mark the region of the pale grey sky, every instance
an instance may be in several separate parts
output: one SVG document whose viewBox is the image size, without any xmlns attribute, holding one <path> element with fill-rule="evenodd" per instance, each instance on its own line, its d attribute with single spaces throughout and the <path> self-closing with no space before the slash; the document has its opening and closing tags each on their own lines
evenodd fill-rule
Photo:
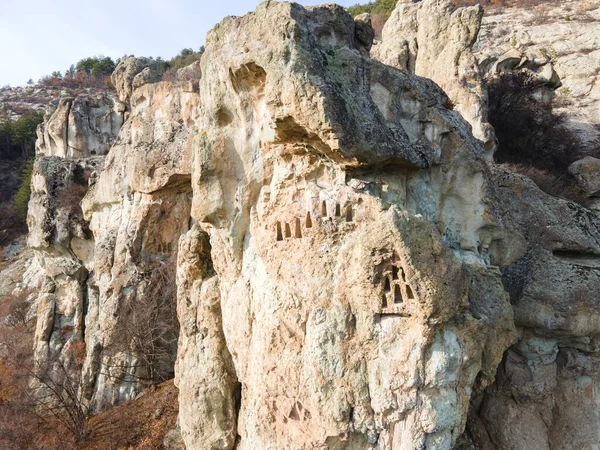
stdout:
<svg viewBox="0 0 600 450">
<path fill-rule="evenodd" d="M 252 10 L 259 4 L 259 0 L 0 0 L 0 87 L 8 84 L 15 86 L 24 85 L 31 77 L 34 81 L 56 70 L 63 72 L 71 65 L 83 58 L 102 54 L 116 59 L 126 54 L 170 58 L 186 47 L 197 49 L 202 45 L 207 31 L 227 15 L 242 15 Z M 296 0 L 305 6 L 327 3 L 327 0 Z M 358 0 L 338 0 L 334 2 L 344 6 L 367 2 Z"/>
</svg>

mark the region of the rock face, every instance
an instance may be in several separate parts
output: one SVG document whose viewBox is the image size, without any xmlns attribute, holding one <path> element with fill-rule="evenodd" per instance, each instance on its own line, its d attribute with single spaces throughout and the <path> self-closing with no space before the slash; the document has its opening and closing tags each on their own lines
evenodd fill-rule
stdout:
<svg viewBox="0 0 600 450">
<path fill-rule="evenodd" d="M 569 172 L 575 176 L 580 186 L 588 196 L 600 196 L 600 159 L 590 157 L 586 157 L 575 162 L 569 166 Z"/>
<path fill-rule="evenodd" d="M 130 97 L 134 89 L 148 83 L 158 81 L 160 78 L 157 71 L 157 62 L 149 58 L 129 56 L 122 59 L 117 66 L 111 77 L 112 83 L 118 91 L 119 100 L 125 104 L 129 104 Z"/>
<path fill-rule="evenodd" d="M 65 97 L 61 99 L 57 108 L 54 112 L 37 130 L 36 155 L 55 156 L 63 158 L 85 158 L 97 155 L 105 155 L 112 145 L 123 122 L 123 105 L 107 94 L 81 95 L 75 98 Z"/>
<path fill-rule="evenodd" d="M 28 224 L 29 228 L 28 245 L 34 252 L 33 262 L 30 271 L 38 272 L 35 276 L 38 294 L 35 304 L 37 312 L 37 323 L 34 340 L 34 355 L 39 368 L 59 364 L 69 367 L 75 346 L 84 342 L 84 333 L 87 296 L 87 284 L 93 248 L 87 223 L 83 219 L 79 203 L 87 191 L 87 180 L 91 172 L 101 167 L 102 157 L 74 160 L 55 157 L 37 156 L 32 174 L 32 191 L 28 212 Z"/>
<path fill-rule="evenodd" d="M 496 215 L 490 175 L 480 156 L 484 151 L 457 113 L 445 108 L 446 96 L 432 83 L 361 56 L 354 23 L 343 9 L 333 6 L 306 9 L 294 4 L 265 2 L 250 16 L 227 19 L 208 34 L 202 66 L 198 128 L 205 130 L 192 164 L 192 227 L 179 242 L 178 303 L 181 332 L 176 374 L 180 390 L 181 430 L 187 448 L 245 448 L 451 448 L 465 425 L 470 395 L 490 382 L 504 351 L 515 339 L 511 309 L 501 284 L 500 271 L 492 266 L 518 257 Z"/>
<path fill-rule="evenodd" d="M 142 386 L 137 380 L 147 378 L 149 366 L 139 360 L 144 358 L 122 342 L 124 329 L 131 328 L 139 304 L 145 304 L 145 308 L 156 308 L 156 303 L 147 303 L 154 273 L 175 264 L 179 236 L 189 229 L 191 200 L 190 170 L 193 149 L 198 147 L 199 133 L 195 126 L 199 97 L 197 92 L 191 92 L 187 83 L 175 84 L 165 82 L 144 85 L 133 92 L 130 105 L 131 114 L 106 160 L 105 167 L 83 203 L 83 209 L 95 241 L 93 286 L 96 296 L 90 307 L 86 338 L 88 355 L 84 369 L 88 390 L 87 394 L 95 410 L 104 409 L 119 401 L 135 397 Z M 167 361 L 159 361 L 161 371 L 172 376 L 176 348 L 163 349 L 162 353 Z M 161 334 L 177 335 L 176 322 L 158 326 Z M 175 312 L 175 271 L 167 271 L 166 283 L 173 285 L 172 308 Z M 115 373 L 99 372 L 98 367 L 115 367 Z M 145 339 L 155 339 L 158 335 L 152 334 Z M 170 358 L 170 367 L 164 367 Z"/>
<path fill-rule="evenodd" d="M 600 416 L 597 406 L 600 398 L 597 387 L 600 380 L 598 361 L 598 343 L 600 304 L 600 219 L 590 211 L 578 205 L 551 197 L 543 193 L 526 177 L 497 169 L 494 175 L 499 188 L 500 207 L 506 211 L 505 217 L 513 221 L 527 239 L 527 252 L 517 262 L 503 269 L 503 283 L 510 295 L 520 336 L 519 342 L 508 351 L 499 370 L 495 384 L 487 389 L 477 408 L 478 420 L 474 420 L 475 448 L 530 449 L 571 448 L 597 448 Z"/>
<path fill-rule="evenodd" d="M 472 50 L 478 35 L 484 10 L 479 6 L 456 8 L 450 0 L 425 0 L 418 2 L 410 0 L 400 0 L 384 27 L 382 33 L 382 41 L 372 49 L 373 57 L 384 63 L 407 72 L 432 79 L 447 93 L 454 106 L 472 126 L 474 136 L 482 141 L 490 159 L 498 144 L 493 129 L 487 121 L 487 96 L 477 62 Z"/>
<path fill-rule="evenodd" d="M 580 137 L 585 151 L 591 154 L 597 153 L 600 140 L 600 130 L 597 125 L 600 121 L 600 74 L 597 69 L 600 65 L 600 10 L 595 0 L 584 0 L 575 2 L 543 2 L 531 8 L 524 8 L 517 4 L 487 11 L 484 17 L 480 34 L 474 47 L 474 51 L 482 69 L 489 76 L 500 70 L 527 70 L 534 74 L 539 81 L 550 84 L 553 89 L 558 87 L 555 107 L 558 112 L 565 115 L 568 125 Z"/>
<path fill-rule="evenodd" d="M 138 395 L 145 381 L 174 375 L 179 391 L 179 428 L 169 445 L 191 449 L 325 448 L 332 449 L 499 449 L 592 448 L 598 433 L 598 324 L 600 273 L 600 224 L 597 217 L 583 207 L 544 194 L 527 178 L 489 164 L 491 134 L 485 139 L 484 102 L 471 50 L 482 14 L 479 8 L 453 10 L 445 1 L 399 4 L 394 17 L 411 33 L 405 44 L 381 43 L 377 53 L 393 59 L 392 67 L 368 56 L 373 37 L 367 15 L 353 20 L 343 8 L 333 5 L 310 8 L 267 0 L 247 16 L 227 18 L 208 34 L 204 57 L 177 82 L 156 82 L 150 60 L 125 58 L 113 74 L 125 119 L 107 157 L 91 157 L 93 128 L 86 129 L 82 153 L 70 153 L 67 136 L 52 151 L 47 136 L 66 136 L 68 99 L 43 126 L 32 184 L 29 244 L 37 254 L 35 266 L 44 277 L 37 303 L 36 355 L 39 360 L 70 357 L 69 348 L 85 342 L 81 395 L 95 412 Z M 428 60 L 430 71 L 448 82 L 450 99 L 433 81 L 417 76 Z M 481 108 L 467 119 L 482 126 L 476 139 L 458 110 L 480 104 Z M 428 42 L 433 30 L 444 31 L 452 42 Z M 98 113 L 82 107 L 90 122 Z"/>
</svg>

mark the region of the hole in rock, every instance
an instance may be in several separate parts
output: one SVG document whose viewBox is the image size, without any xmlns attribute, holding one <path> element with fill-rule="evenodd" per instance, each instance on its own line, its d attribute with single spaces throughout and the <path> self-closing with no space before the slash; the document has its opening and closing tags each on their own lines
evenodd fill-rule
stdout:
<svg viewBox="0 0 600 450">
<path fill-rule="evenodd" d="M 306 228 L 312 228 L 312 221 L 310 212 L 307 212 L 306 221 Z"/>
<path fill-rule="evenodd" d="M 414 295 L 412 290 L 410 286 L 408 285 L 406 285 L 406 291 L 408 299 L 414 299 Z"/>
<path fill-rule="evenodd" d="M 327 215 L 327 208 L 326 201 L 323 201 L 321 207 L 321 215 L 324 217 L 328 216 Z"/>
<path fill-rule="evenodd" d="M 300 419 L 296 406 L 297 405 L 294 405 L 291 410 L 288 417 L 293 420 L 297 420 L 296 421 Z"/>
<path fill-rule="evenodd" d="M 398 276 L 399 270 L 397 267 L 392 267 L 393 280 L 398 280 Z"/>
<path fill-rule="evenodd" d="M 335 215 L 336 217 L 340 217 L 341 215 L 341 208 L 339 203 L 336 204 Z"/>
<path fill-rule="evenodd" d="M 291 238 L 292 234 L 291 233 L 291 228 L 288 222 L 287 224 L 286 222 L 285 227 L 285 237 L 287 238 Z"/>
<path fill-rule="evenodd" d="M 295 238 L 302 238 L 301 227 L 301 222 L 299 218 L 296 218 L 295 223 Z"/>
<path fill-rule="evenodd" d="M 353 219 L 352 208 L 353 207 L 349 206 L 346 209 L 346 222 L 352 222 Z"/>
<path fill-rule="evenodd" d="M 217 111 L 216 116 L 216 121 L 219 127 L 224 127 L 232 123 L 233 119 L 233 117 L 231 113 L 225 108 L 221 108 Z"/>
<path fill-rule="evenodd" d="M 388 307 L 387 300 L 387 294 L 384 293 L 382 297 L 382 308 L 384 308 L 384 309 Z"/>
<path fill-rule="evenodd" d="M 282 241 L 283 239 L 283 237 L 281 223 L 279 222 L 276 223 L 277 237 L 277 241 Z"/>
<path fill-rule="evenodd" d="M 401 291 L 399 285 L 395 285 L 394 290 L 394 302 L 395 304 L 399 304 L 403 302 Z"/>
<path fill-rule="evenodd" d="M 390 283 L 389 278 L 386 277 L 385 279 L 384 286 L 384 291 L 385 293 L 389 293 L 391 291 L 391 287 Z"/>
</svg>

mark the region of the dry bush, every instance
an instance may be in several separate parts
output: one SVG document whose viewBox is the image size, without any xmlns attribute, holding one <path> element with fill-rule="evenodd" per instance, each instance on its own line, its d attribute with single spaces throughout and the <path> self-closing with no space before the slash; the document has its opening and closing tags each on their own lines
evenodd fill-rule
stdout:
<svg viewBox="0 0 600 450">
<path fill-rule="evenodd" d="M 4 205 L 0 205 L 0 248 L 8 244 L 18 237 L 26 233 L 27 229 L 25 221 L 21 215 L 16 210 L 12 204 Z"/>
<path fill-rule="evenodd" d="M 46 88 L 63 89 L 70 89 L 80 91 L 89 88 L 115 91 L 110 78 L 110 74 L 104 75 L 91 75 L 84 72 L 77 72 L 72 76 L 66 76 L 61 78 L 49 76 L 46 76 L 39 80 L 38 84 L 42 87 Z"/>
<path fill-rule="evenodd" d="M 524 9 L 540 5 L 562 4 L 564 0 L 452 0 L 456 7 L 473 6 L 477 4 L 480 4 L 486 8 L 493 9 L 504 7 L 520 7 Z"/>
<path fill-rule="evenodd" d="M 550 172 L 530 166 L 515 164 L 505 164 L 512 172 L 516 172 L 524 175 L 531 179 L 541 190 L 550 195 L 579 203 L 584 204 L 587 198 L 584 192 L 578 186 L 572 176 L 568 175 L 558 176 Z"/>
<path fill-rule="evenodd" d="M 177 80 L 177 73 L 178 69 L 173 67 L 173 68 L 168 69 L 164 72 L 162 77 L 162 81 L 167 81 L 171 82 Z"/>
<path fill-rule="evenodd" d="M 376 13 L 371 16 L 371 23 L 373 28 L 375 32 L 375 39 L 381 40 L 382 36 L 382 31 L 385 24 L 388 18 L 388 16 L 381 15 Z"/>
<path fill-rule="evenodd" d="M 67 208 L 80 205 L 81 201 L 88 191 L 89 188 L 87 184 L 69 183 L 65 188 L 58 192 L 57 199 L 57 206 Z"/>
<path fill-rule="evenodd" d="M 489 121 L 494 126 L 499 142 L 499 147 L 495 155 L 496 161 L 500 163 L 509 163 L 533 167 L 552 174 L 558 178 L 568 179 L 568 166 L 582 156 L 580 150 L 581 144 L 577 135 L 564 125 L 564 118 L 554 113 L 551 102 L 544 102 L 537 99 L 536 92 L 541 88 L 531 76 L 523 72 L 518 73 L 508 72 L 489 80 L 487 86 L 489 97 Z"/>
</svg>

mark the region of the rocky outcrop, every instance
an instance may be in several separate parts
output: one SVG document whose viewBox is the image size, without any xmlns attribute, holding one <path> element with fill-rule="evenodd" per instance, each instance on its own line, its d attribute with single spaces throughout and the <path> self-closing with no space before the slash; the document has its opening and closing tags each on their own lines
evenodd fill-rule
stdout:
<svg viewBox="0 0 600 450">
<path fill-rule="evenodd" d="M 29 237 L 43 281 L 37 303 L 36 351 L 38 360 L 68 358 L 68 348 L 86 342 L 80 394 L 95 412 L 138 395 L 145 382 L 174 375 L 179 391 L 179 430 L 172 434 L 173 445 L 190 449 L 319 448 L 341 449 L 566 448 L 571 441 L 579 448 L 591 448 L 597 428 L 597 343 L 600 222 L 588 209 L 542 193 L 528 178 L 488 164 L 491 149 L 473 136 L 471 125 L 460 115 L 458 105 L 484 105 L 470 49 L 480 20 L 480 9 L 452 9 L 446 2 L 426 0 L 416 4 L 400 3 L 393 21 L 418 20 L 424 24 L 411 23 L 405 63 L 385 64 L 369 57 L 372 35 L 367 15 L 354 20 L 338 5 L 304 8 L 298 4 L 267 1 L 245 17 L 228 17 L 207 34 L 205 55 L 179 82 L 155 82 L 150 61 L 125 58 L 112 77 L 128 114 L 106 157 L 76 159 L 67 150 L 38 156 L 33 178 Z M 450 98 L 433 81 L 413 74 L 444 52 L 429 68 L 448 82 Z M 54 117 L 57 137 L 65 127 L 66 99 Z M 453 38 L 444 44 L 423 40 L 435 29 Z M 469 120 L 484 126 L 482 109 Z M 460 65 L 450 65 L 448 54 L 458 58 Z M 39 148 L 48 148 L 42 132 Z M 169 314 L 176 307 L 178 324 Z"/>
<path fill-rule="evenodd" d="M 494 195 L 485 163 L 477 157 L 485 152 L 456 112 L 444 108 L 447 98 L 434 84 L 363 57 L 357 45 L 355 24 L 341 8 L 332 6 L 305 9 L 297 5 L 265 2 L 250 16 L 227 19 L 208 34 L 202 66 L 198 128 L 205 130 L 192 166 L 192 228 L 179 243 L 179 318 L 182 325 L 177 370 L 181 412 L 181 431 L 188 448 L 231 448 L 237 439 L 239 448 L 420 448 L 451 448 L 464 426 L 471 391 L 480 390 L 491 380 L 505 348 L 514 340 L 512 313 L 497 270 L 488 265 L 492 259 L 498 265 L 518 256 L 493 210 Z"/>
<path fill-rule="evenodd" d="M 123 122 L 124 107 L 110 95 L 104 94 L 96 95 L 81 95 L 74 98 L 70 97 L 62 97 L 57 108 L 37 129 L 36 155 L 55 156 L 63 158 L 84 158 L 106 154 L 113 143 Z"/>
<path fill-rule="evenodd" d="M 39 156 L 36 160 L 32 174 L 32 192 L 28 212 L 28 224 L 30 231 L 28 238 L 28 246 L 34 250 L 33 265 L 37 273 L 36 278 L 41 280 L 35 305 L 37 312 L 37 323 L 34 340 L 34 354 L 37 366 L 45 368 L 54 364 L 69 367 L 73 347 L 83 342 L 88 296 L 87 282 L 93 250 L 93 244 L 87 224 L 83 219 L 79 203 L 86 192 L 89 174 L 101 166 L 102 157 L 74 160 Z"/>
<path fill-rule="evenodd" d="M 479 419 L 474 419 L 475 448 L 500 448 L 504 449 L 595 448 L 600 420 L 597 404 L 600 399 L 596 386 L 600 380 L 597 339 L 600 308 L 600 220 L 590 211 L 576 204 L 554 198 L 543 193 L 526 177 L 498 169 L 495 173 L 501 207 L 507 220 L 512 220 L 527 239 L 527 252 L 517 262 L 503 269 L 503 283 L 510 296 L 520 337 L 519 342 L 508 351 L 499 369 L 496 383 L 486 390 L 475 406 Z"/>
<path fill-rule="evenodd" d="M 588 196 L 593 197 L 591 196 L 600 197 L 600 159 L 590 157 L 586 157 L 575 162 L 569 166 L 569 171 L 577 180 L 579 185 Z"/>
<path fill-rule="evenodd" d="M 113 85 L 117 90 L 120 101 L 128 105 L 134 89 L 147 83 L 151 83 L 159 80 L 158 65 L 152 58 L 130 56 L 122 58 L 112 74 L 111 79 Z"/>
<path fill-rule="evenodd" d="M 383 28 L 381 42 L 372 49 L 373 57 L 403 71 L 432 79 L 444 89 L 454 106 L 471 125 L 474 136 L 482 141 L 490 159 L 498 144 L 493 129 L 487 120 L 487 96 L 477 62 L 472 50 L 478 35 L 484 10 L 479 6 L 456 8 L 450 0 L 425 0 L 417 2 L 410 0 L 400 0 L 395 9 Z"/>
<path fill-rule="evenodd" d="M 530 8 L 524 8 L 517 4 L 500 8 L 489 8 L 484 16 L 481 31 L 473 50 L 482 68 L 488 76 L 506 70 L 525 70 L 532 74 L 539 82 L 557 90 L 554 105 L 557 112 L 564 115 L 567 124 L 581 140 L 582 150 L 592 155 L 597 154 L 600 132 L 597 125 L 600 117 L 600 72 L 600 12 L 594 0 L 584 0 L 576 2 L 542 2 Z"/>
<path fill-rule="evenodd" d="M 89 322 L 86 331 L 88 355 L 84 369 L 88 396 L 95 410 L 104 409 L 119 401 L 135 397 L 142 386 L 141 381 L 148 379 L 148 364 L 140 362 L 144 357 L 122 341 L 123 329 L 131 327 L 137 304 L 143 304 L 145 309 L 156 307 L 146 300 L 152 286 L 152 273 L 175 262 L 179 236 L 189 229 L 191 200 L 190 170 L 193 150 L 201 137 L 195 125 L 199 98 L 197 92 L 188 92 L 188 83 L 163 83 L 147 84 L 135 90 L 131 99 L 131 114 L 106 160 L 106 165 L 82 205 L 95 240 L 94 261 L 94 289 L 97 297 L 90 304 Z M 172 351 L 170 367 L 163 370 L 172 374 L 176 348 L 164 351 L 165 356 Z M 175 284 L 175 271 L 171 272 L 165 282 Z M 114 367 L 113 372 L 98 370 L 103 367 Z M 160 333 L 178 333 L 178 330 L 164 330 Z M 176 301 L 173 296 L 172 304 L 174 310 Z M 156 117 L 162 118 L 158 123 Z"/>
</svg>

